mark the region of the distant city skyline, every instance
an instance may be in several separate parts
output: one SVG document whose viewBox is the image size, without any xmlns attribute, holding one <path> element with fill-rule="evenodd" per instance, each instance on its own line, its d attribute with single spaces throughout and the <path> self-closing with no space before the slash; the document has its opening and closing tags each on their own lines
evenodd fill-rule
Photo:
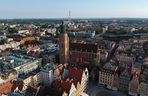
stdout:
<svg viewBox="0 0 148 96">
<path fill-rule="evenodd" d="M 0 0 L 0 19 L 4 19 L 31 18 L 68 18 L 69 11 L 71 11 L 71 18 L 148 18 L 148 0 Z"/>
</svg>

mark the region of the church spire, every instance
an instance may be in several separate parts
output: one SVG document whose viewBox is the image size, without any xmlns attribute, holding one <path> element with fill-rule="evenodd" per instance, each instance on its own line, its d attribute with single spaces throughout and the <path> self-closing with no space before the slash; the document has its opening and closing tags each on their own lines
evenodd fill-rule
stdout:
<svg viewBox="0 0 148 96">
<path fill-rule="evenodd" d="M 59 39 L 59 45 L 60 51 L 59 49 L 60 53 L 60 63 L 63 64 L 68 64 L 69 58 L 69 39 L 68 34 L 66 34 L 65 26 L 63 22 L 62 23 L 60 26 L 60 31 L 61 33 Z"/>
</svg>

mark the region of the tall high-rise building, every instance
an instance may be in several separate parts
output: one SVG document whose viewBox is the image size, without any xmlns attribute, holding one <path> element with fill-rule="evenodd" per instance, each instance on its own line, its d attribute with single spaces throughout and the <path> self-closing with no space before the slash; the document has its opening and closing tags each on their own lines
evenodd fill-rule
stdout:
<svg viewBox="0 0 148 96">
<path fill-rule="evenodd" d="M 60 63 L 63 64 L 67 64 L 69 60 L 69 38 L 67 33 L 66 32 L 64 24 L 62 23 L 63 24 L 59 27 L 61 27 L 61 31 L 59 39 L 59 43 L 60 53 Z"/>
</svg>

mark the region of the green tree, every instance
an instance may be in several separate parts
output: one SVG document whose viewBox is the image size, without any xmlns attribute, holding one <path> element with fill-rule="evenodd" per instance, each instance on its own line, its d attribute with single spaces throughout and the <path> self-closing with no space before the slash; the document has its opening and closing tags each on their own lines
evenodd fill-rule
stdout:
<svg viewBox="0 0 148 96">
<path fill-rule="evenodd" d="M 95 66 L 99 67 L 100 65 L 100 57 L 98 57 L 94 59 L 93 62 L 94 66 Z"/>
<path fill-rule="evenodd" d="M 8 41 L 6 39 L 2 39 L 0 42 L 0 44 L 4 44 Z"/>
<path fill-rule="evenodd" d="M 16 28 L 10 28 L 8 29 L 9 33 L 13 33 L 11 34 L 16 33 L 17 33 L 17 32 Z"/>
<path fill-rule="evenodd" d="M 90 65 L 91 69 L 98 68 L 102 67 L 101 66 L 100 61 L 100 57 L 96 57 L 98 58 L 94 58 L 94 59 L 91 63 Z"/>
<path fill-rule="evenodd" d="M 8 79 L 9 74 L 7 73 L 9 72 L 5 72 L 4 74 L 3 72 L 2 79 L 4 79 L 4 80 Z"/>
<path fill-rule="evenodd" d="M 32 41 L 27 41 L 26 40 L 25 45 L 31 44 L 34 45 L 38 45 L 39 43 L 39 42 L 35 40 L 30 40 Z"/>
</svg>

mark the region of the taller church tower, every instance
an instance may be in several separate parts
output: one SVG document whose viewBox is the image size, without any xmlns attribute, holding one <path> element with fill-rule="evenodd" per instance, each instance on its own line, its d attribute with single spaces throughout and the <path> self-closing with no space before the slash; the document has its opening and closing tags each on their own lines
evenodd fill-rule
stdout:
<svg viewBox="0 0 148 96">
<path fill-rule="evenodd" d="M 59 39 L 59 43 L 60 53 L 59 57 L 60 55 L 60 64 L 68 64 L 69 58 L 69 39 L 68 34 L 67 34 L 65 29 L 65 25 L 62 23 L 60 27 L 61 30 L 59 31 L 61 31 Z"/>
</svg>

